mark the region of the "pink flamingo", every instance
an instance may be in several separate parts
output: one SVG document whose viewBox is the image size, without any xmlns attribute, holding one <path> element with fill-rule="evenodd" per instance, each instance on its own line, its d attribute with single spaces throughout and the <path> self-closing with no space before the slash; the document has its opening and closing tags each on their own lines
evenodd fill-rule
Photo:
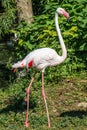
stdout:
<svg viewBox="0 0 87 130">
<path fill-rule="evenodd" d="M 35 67 L 40 70 L 42 71 L 42 96 L 44 100 L 46 109 L 47 116 L 48 122 L 48 128 L 50 128 L 50 120 L 48 108 L 47 104 L 46 97 L 44 89 L 44 72 L 46 68 L 46 67 L 51 66 L 55 66 L 60 64 L 66 59 L 67 55 L 66 47 L 65 46 L 60 30 L 58 22 L 58 15 L 62 14 L 63 15 L 68 19 L 69 18 L 69 14 L 62 8 L 57 8 L 56 12 L 55 13 L 55 20 L 56 28 L 59 38 L 60 43 L 62 50 L 62 54 L 63 55 L 59 56 L 56 51 L 50 48 L 43 48 L 35 50 L 28 54 L 23 60 L 18 62 L 13 65 L 12 66 L 13 69 L 15 70 L 20 67 L 23 68 L 21 67 L 26 67 L 27 69 L 31 67 Z M 28 127 L 29 125 L 28 121 L 29 109 L 29 99 L 30 89 L 34 80 L 36 73 L 35 73 L 31 80 L 31 81 L 26 91 L 27 95 L 27 106 L 26 117 L 25 126 Z"/>
</svg>

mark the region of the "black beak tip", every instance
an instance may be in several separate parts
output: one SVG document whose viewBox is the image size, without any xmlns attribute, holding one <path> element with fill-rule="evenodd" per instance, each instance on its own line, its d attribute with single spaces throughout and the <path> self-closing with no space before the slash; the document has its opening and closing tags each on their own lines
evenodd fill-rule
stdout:
<svg viewBox="0 0 87 130">
<path fill-rule="evenodd" d="M 68 18 L 67 21 L 68 23 L 70 20 L 70 18 Z"/>
</svg>

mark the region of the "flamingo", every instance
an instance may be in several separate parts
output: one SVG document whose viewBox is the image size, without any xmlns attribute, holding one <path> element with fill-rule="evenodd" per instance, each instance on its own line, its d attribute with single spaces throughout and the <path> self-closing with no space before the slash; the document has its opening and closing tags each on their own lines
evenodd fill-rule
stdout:
<svg viewBox="0 0 87 130">
<path fill-rule="evenodd" d="M 33 51 L 28 54 L 22 61 L 18 61 L 18 62 L 12 65 L 12 67 L 14 70 L 15 72 L 17 68 L 21 68 L 26 67 L 27 69 L 32 67 L 36 67 L 39 71 L 40 69 L 42 73 L 42 96 L 44 100 L 46 109 L 48 124 L 48 128 L 50 128 L 50 120 L 48 108 L 46 98 L 44 87 L 44 74 L 46 67 L 59 65 L 60 64 L 66 59 L 67 55 L 67 51 L 62 37 L 58 22 L 58 15 L 62 15 L 61 14 L 65 16 L 67 20 L 69 18 L 69 14 L 62 8 L 59 7 L 59 9 L 58 7 L 55 13 L 55 20 L 56 30 L 59 37 L 60 44 L 62 49 L 62 54 L 61 56 L 57 54 L 57 52 L 53 49 L 46 47 L 48 48 L 41 48 Z M 36 73 L 34 73 L 34 75 L 31 80 L 27 89 L 26 88 L 27 100 L 27 108 L 26 115 L 25 126 L 28 127 L 29 125 L 28 121 L 29 111 L 29 101 L 30 89 L 34 80 Z"/>
</svg>

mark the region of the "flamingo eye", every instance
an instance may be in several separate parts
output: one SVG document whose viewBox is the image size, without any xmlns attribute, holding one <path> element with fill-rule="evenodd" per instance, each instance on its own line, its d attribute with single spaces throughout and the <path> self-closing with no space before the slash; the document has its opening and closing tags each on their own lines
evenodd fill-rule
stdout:
<svg viewBox="0 0 87 130">
<path fill-rule="evenodd" d="M 64 12 L 64 10 L 60 9 L 60 13 L 63 14 Z"/>
<path fill-rule="evenodd" d="M 22 63 L 21 66 L 24 67 L 24 63 Z"/>
</svg>

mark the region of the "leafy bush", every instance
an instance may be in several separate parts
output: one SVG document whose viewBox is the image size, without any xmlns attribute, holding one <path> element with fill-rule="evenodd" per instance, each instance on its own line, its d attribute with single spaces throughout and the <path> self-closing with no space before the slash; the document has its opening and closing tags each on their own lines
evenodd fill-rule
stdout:
<svg viewBox="0 0 87 130">
<path fill-rule="evenodd" d="M 68 23 L 63 16 L 59 20 L 60 28 L 67 48 L 68 56 L 66 60 L 63 64 L 58 67 L 53 67 L 52 69 L 46 70 L 51 71 L 51 75 L 50 77 L 51 81 L 54 76 L 53 72 L 55 71 L 55 76 L 57 79 L 59 75 L 66 77 L 67 75 L 71 75 L 76 71 L 80 71 L 81 69 L 85 69 L 86 65 L 86 60 L 85 58 L 86 52 L 85 52 L 87 47 L 86 42 L 86 24 L 87 26 L 86 19 L 87 14 L 86 3 L 87 3 L 86 0 L 80 1 L 68 1 L 70 0 L 59 2 L 62 7 L 66 9 L 69 13 L 70 15 L 70 19 Z M 34 21 L 32 24 L 28 25 L 27 23 L 23 22 L 19 25 L 18 26 L 15 30 L 10 30 L 15 33 L 16 33 L 19 39 L 18 40 L 18 46 L 16 43 L 15 46 L 17 53 L 17 57 L 18 59 L 22 59 L 26 54 L 37 48 L 50 47 L 54 49 L 61 55 L 61 50 L 56 31 L 55 27 L 54 18 L 55 11 L 58 5 L 58 3 L 53 1 L 49 2 L 47 2 L 44 6 L 43 14 L 34 17 Z"/>
<path fill-rule="evenodd" d="M 13 24 L 17 23 L 15 22 L 16 18 L 16 5 L 14 1 L 12 0 L 2 0 L 1 2 L 2 4 L 1 5 L 2 9 L 1 7 L 0 20 L 0 39 L 3 39 L 7 33 L 8 34 L 9 34 L 9 30 L 14 28 L 16 26 Z"/>
<path fill-rule="evenodd" d="M 34 12 L 35 11 L 37 10 L 37 7 L 39 8 L 39 12 L 33 13 L 35 14 L 33 23 L 29 24 L 24 21 L 21 21 L 18 25 L 14 24 L 15 20 L 18 17 L 14 17 L 16 12 L 15 5 L 15 3 L 11 0 L 5 0 L 4 2 L 3 0 L 5 11 L 6 9 L 5 13 L 7 13 L 8 18 L 4 17 L 4 15 L 2 15 L 1 20 L 3 20 L 1 30 L 1 35 L 3 35 L 7 33 L 14 34 L 16 34 L 18 38 L 18 42 L 16 43 L 15 41 L 14 45 L 14 49 L 15 53 L 16 61 L 21 59 L 23 58 L 29 53 L 33 50 L 38 48 L 49 47 L 54 49 L 59 53 L 57 54 L 61 55 L 61 50 L 58 38 L 55 27 L 55 23 L 54 19 L 55 11 L 57 8 L 59 6 L 61 6 L 66 9 L 69 13 L 70 14 L 70 18 L 69 22 L 66 21 L 64 17 L 60 17 L 59 20 L 60 27 L 66 46 L 68 54 L 67 58 L 64 63 L 57 67 L 55 67 L 47 69 L 47 73 L 48 73 L 51 75 L 46 78 L 51 81 L 55 78 L 55 82 L 57 80 L 59 76 L 61 76 L 65 77 L 69 75 L 69 76 L 75 74 L 72 72 L 76 72 L 86 68 L 86 52 L 87 48 L 86 39 L 86 28 L 87 24 L 86 19 L 87 15 L 86 2 L 87 4 L 86 0 L 79 1 L 81 0 L 75 1 L 70 0 L 64 1 L 62 1 L 55 2 L 54 0 L 48 1 L 41 0 L 40 5 L 36 6 L 35 7 L 35 3 L 36 1 L 33 0 L 33 8 L 35 8 Z M 45 3 L 44 4 L 41 6 L 41 3 Z M 40 1 L 37 1 L 38 4 L 39 2 Z M 59 2 L 59 5 L 58 6 L 58 2 Z M 55 73 L 55 74 L 53 73 L 54 71 Z M 40 13 L 41 10 L 41 15 Z M 42 7 L 43 6 L 43 10 Z M 15 26 L 15 30 L 14 28 Z"/>
</svg>

